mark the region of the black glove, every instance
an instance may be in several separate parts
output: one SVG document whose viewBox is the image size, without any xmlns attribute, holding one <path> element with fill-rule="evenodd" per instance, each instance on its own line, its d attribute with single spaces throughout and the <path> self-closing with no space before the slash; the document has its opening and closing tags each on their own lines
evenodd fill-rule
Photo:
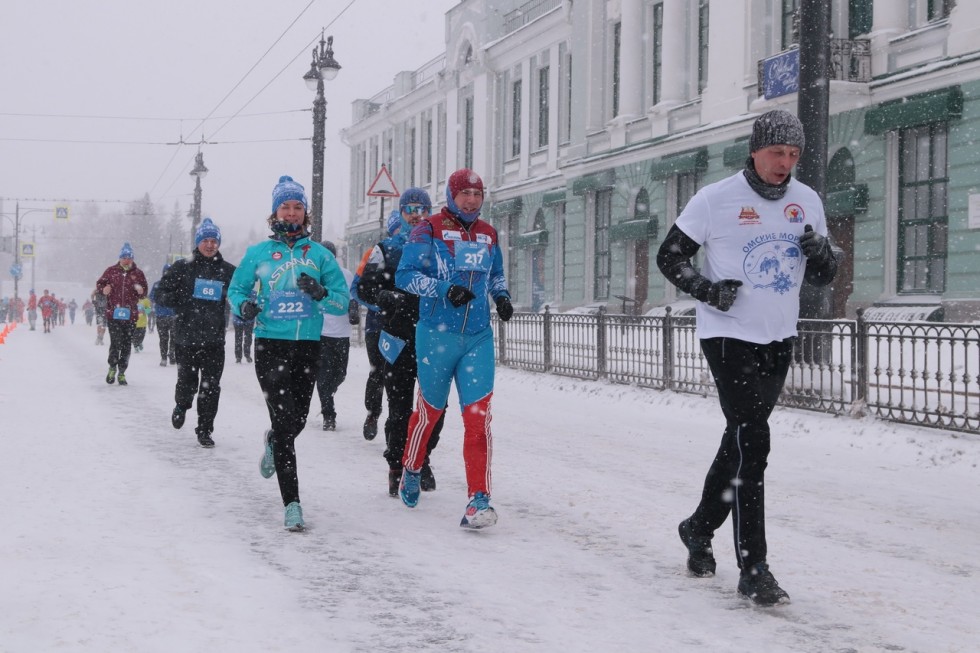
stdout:
<svg viewBox="0 0 980 653">
<path fill-rule="evenodd" d="M 354 325 L 358 325 L 360 322 L 360 312 L 359 305 L 356 300 L 351 299 L 349 303 L 348 310 L 348 318 L 349 324 Z"/>
<path fill-rule="evenodd" d="M 458 285 L 452 285 L 447 292 L 446 297 L 453 306 L 457 308 L 462 306 L 475 298 L 475 294 L 466 287 Z"/>
<path fill-rule="evenodd" d="M 246 300 L 241 303 L 239 307 L 240 316 L 245 320 L 253 320 L 261 311 L 256 302 L 250 300 Z"/>
<path fill-rule="evenodd" d="M 509 298 L 505 296 L 501 296 L 496 301 L 496 306 L 498 315 L 502 321 L 506 322 L 512 317 L 514 310 Z"/>
<path fill-rule="evenodd" d="M 729 310 L 735 301 L 738 288 L 743 285 L 742 281 L 731 279 L 726 279 L 712 283 L 708 291 L 705 301 L 708 305 L 716 308 L 721 311 L 725 312 Z"/>
<path fill-rule="evenodd" d="M 827 237 L 821 235 L 814 231 L 811 225 L 807 224 L 804 228 L 804 234 L 800 237 L 799 244 L 803 253 L 807 258 L 812 260 L 817 264 L 822 264 L 828 257 L 832 256 L 832 251 L 829 240 Z"/>
<path fill-rule="evenodd" d="M 377 291 L 376 302 L 380 308 L 387 313 L 395 313 L 405 298 L 403 293 L 385 289 Z"/>
<path fill-rule="evenodd" d="M 318 282 L 315 279 L 304 272 L 300 276 L 299 280 L 296 282 L 299 289 L 306 293 L 315 301 L 321 300 L 327 296 L 327 290 Z"/>
</svg>

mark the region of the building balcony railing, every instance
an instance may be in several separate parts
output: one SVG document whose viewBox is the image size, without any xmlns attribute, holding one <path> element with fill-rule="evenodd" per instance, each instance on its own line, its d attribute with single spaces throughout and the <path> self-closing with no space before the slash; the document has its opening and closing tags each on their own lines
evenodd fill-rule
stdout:
<svg viewBox="0 0 980 653">
<path fill-rule="evenodd" d="M 870 82 L 872 77 L 870 39 L 830 39 L 830 50 L 831 80 L 865 83 Z M 759 61 L 757 67 L 757 83 L 758 95 L 770 98 L 798 91 L 799 85 L 799 49 L 795 47 Z"/>
<path fill-rule="evenodd" d="M 561 5 L 561 0 L 528 0 L 516 9 L 509 12 L 504 15 L 504 33 L 509 34 L 514 31 L 549 12 Z"/>
</svg>

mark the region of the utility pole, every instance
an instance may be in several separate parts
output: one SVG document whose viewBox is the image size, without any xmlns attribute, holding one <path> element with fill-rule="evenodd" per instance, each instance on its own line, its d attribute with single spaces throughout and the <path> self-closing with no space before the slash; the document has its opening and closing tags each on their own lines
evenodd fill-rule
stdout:
<svg viewBox="0 0 980 653">
<path fill-rule="evenodd" d="M 798 104 L 798 116 L 802 123 L 806 145 L 797 166 L 797 176 L 799 180 L 814 189 L 823 201 L 826 195 L 828 134 L 829 130 L 830 38 L 831 3 L 824 0 L 800 0 L 800 62 Z M 826 319 L 830 317 L 830 287 L 816 287 L 804 282 L 801 291 L 800 318 Z"/>
</svg>

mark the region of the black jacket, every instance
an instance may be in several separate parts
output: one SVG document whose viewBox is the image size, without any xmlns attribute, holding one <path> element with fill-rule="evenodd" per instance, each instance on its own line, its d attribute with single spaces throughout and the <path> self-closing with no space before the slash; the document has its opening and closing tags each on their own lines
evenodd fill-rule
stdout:
<svg viewBox="0 0 980 653">
<path fill-rule="evenodd" d="M 378 244 L 384 256 L 386 266 L 382 268 L 375 264 L 367 265 L 358 280 L 357 294 L 366 301 L 379 307 L 383 330 L 396 337 L 414 343 L 417 323 L 419 319 L 419 297 L 396 288 L 394 278 L 401 257 L 402 249 L 388 246 L 390 238 Z"/>
<path fill-rule="evenodd" d="M 156 291 L 156 301 L 166 307 L 174 309 L 177 313 L 175 343 L 186 347 L 197 347 L 224 343 L 226 328 L 225 309 L 228 287 L 236 266 L 224 261 L 220 253 L 209 259 L 195 249 L 192 259 L 185 259 L 175 262 L 159 282 Z"/>
</svg>

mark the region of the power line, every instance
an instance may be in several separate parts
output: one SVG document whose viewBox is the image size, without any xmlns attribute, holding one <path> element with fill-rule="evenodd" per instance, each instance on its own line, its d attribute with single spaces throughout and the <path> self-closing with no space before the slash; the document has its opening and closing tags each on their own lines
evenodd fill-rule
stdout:
<svg viewBox="0 0 980 653">
<path fill-rule="evenodd" d="M 177 142 L 131 141 L 97 140 L 65 139 L 27 138 L 6 138 L 0 137 L 0 142 L 24 142 L 70 144 L 122 145 L 157 146 L 192 145 L 198 145 L 198 143 L 190 143 L 182 140 Z M 243 144 L 273 142 L 287 142 L 311 140 L 310 137 L 298 137 L 294 138 L 222 141 L 205 141 L 201 144 L 214 145 Z"/>
<path fill-rule="evenodd" d="M 109 120 L 154 121 L 170 122 L 188 120 L 198 120 L 202 122 L 210 118 L 175 117 L 121 116 L 109 116 L 86 114 L 64 114 L 28 113 L 0 112 L 0 116 L 15 117 L 44 118 L 86 119 Z M 296 109 L 242 114 L 238 117 L 251 117 L 271 115 L 277 115 L 300 112 L 307 112 L 311 109 Z M 215 116 L 214 119 L 223 119 L 228 116 Z"/>
</svg>

